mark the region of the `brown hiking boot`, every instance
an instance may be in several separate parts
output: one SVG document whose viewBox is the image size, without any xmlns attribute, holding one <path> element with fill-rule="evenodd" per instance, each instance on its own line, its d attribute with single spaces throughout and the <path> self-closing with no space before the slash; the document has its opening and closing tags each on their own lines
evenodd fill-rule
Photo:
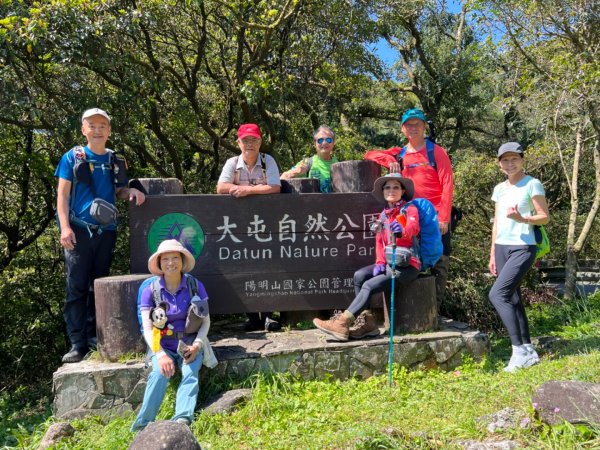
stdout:
<svg viewBox="0 0 600 450">
<path fill-rule="evenodd" d="M 348 341 L 349 337 L 349 328 L 350 324 L 353 320 L 353 316 L 349 312 L 335 311 L 334 315 L 328 320 L 322 320 L 317 318 L 313 319 L 313 324 L 320 330 L 336 340 L 341 341 Z"/>
<path fill-rule="evenodd" d="M 358 316 L 353 325 L 349 330 L 349 337 L 352 339 L 360 339 L 365 337 L 376 336 L 380 335 L 379 327 L 377 325 L 375 318 L 371 312 L 372 311 L 365 310 Z"/>
</svg>

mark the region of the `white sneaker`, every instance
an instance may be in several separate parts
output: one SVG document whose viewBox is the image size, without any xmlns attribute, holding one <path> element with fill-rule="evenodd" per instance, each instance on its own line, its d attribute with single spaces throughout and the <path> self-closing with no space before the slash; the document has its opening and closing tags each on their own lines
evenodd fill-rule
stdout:
<svg viewBox="0 0 600 450">
<path fill-rule="evenodd" d="M 508 364 L 504 369 L 505 372 L 513 373 L 520 369 L 531 367 L 539 362 L 539 357 L 533 348 L 531 348 L 532 352 L 531 354 L 525 345 L 519 346 L 513 346 L 513 352 L 510 360 Z"/>
<path fill-rule="evenodd" d="M 532 361 L 534 361 L 529 365 L 533 365 L 539 363 L 540 361 L 539 355 L 537 353 L 532 344 L 524 344 L 524 346 L 529 354 Z"/>
</svg>

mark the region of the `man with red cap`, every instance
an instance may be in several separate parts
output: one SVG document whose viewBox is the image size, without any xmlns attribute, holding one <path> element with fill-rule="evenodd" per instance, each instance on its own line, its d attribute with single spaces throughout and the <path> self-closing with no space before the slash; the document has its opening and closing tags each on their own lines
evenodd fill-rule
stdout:
<svg viewBox="0 0 600 450">
<path fill-rule="evenodd" d="M 261 134 L 259 126 L 255 124 L 241 124 L 238 130 L 238 144 L 241 151 L 241 155 L 233 157 L 227 160 L 223 168 L 217 184 L 217 194 L 230 194 L 237 198 L 252 195 L 279 193 L 281 186 L 279 170 L 275 161 L 269 154 L 260 153 L 261 141 Z"/>
<path fill-rule="evenodd" d="M 281 186 L 279 169 L 273 157 L 260 151 L 261 143 L 261 134 L 259 125 L 249 123 L 240 125 L 238 129 L 238 144 L 242 154 L 227 160 L 223 168 L 217 184 L 217 194 L 228 194 L 238 198 L 254 195 L 280 193 Z M 262 329 L 269 331 L 277 331 L 281 329 L 281 325 L 271 318 L 271 313 L 247 313 L 248 321 L 245 326 L 246 331 L 254 331 Z"/>
</svg>

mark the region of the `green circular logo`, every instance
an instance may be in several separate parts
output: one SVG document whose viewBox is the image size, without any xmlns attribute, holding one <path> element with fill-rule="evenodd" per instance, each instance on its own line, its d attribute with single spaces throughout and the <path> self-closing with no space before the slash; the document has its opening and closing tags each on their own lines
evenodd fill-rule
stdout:
<svg viewBox="0 0 600 450">
<path fill-rule="evenodd" d="M 150 254 L 154 253 L 162 241 L 169 239 L 176 239 L 190 251 L 195 258 L 198 258 L 202 252 L 205 241 L 205 235 L 203 229 L 193 217 L 187 214 L 181 213 L 169 213 L 158 218 L 152 225 L 148 234 L 147 244 Z"/>
</svg>

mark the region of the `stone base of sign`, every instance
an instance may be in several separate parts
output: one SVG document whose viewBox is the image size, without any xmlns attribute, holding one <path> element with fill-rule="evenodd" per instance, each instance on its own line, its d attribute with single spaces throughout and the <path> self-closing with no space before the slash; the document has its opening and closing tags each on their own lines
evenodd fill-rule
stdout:
<svg viewBox="0 0 600 450">
<path fill-rule="evenodd" d="M 322 333 L 315 329 L 270 333 L 260 332 L 244 333 L 237 329 L 215 326 L 210 335 L 219 364 L 213 369 L 202 368 L 201 373 L 201 383 L 227 378 L 244 379 L 254 373 L 287 372 L 301 379 L 310 380 L 331 377 L 344 380 L 353 377 L 364 379 L 387 372 L 389 339 L 387 335 L 363 340 L 344 342 L 328 341 Z M 65 364 L 55 372 L 53 377 L 54 399 L 53 411 L 56 418 L 69 419 L 93 414 L 102 416 L 126 415 L 137 409 L 142 401 L 148 371 L 140 361 L 112 363 L 87 360 L 76 364 Z M 468 355 L 478 359 L 490 349 L 487 335 L 478 331 L 469 330 L 465 324 L 445 319 L 441 321 L 441 331 L 394 336 L 394 362 L 405 367 L 422 369 L 437 368 L 449 371 L 461 364 L 464 356 Z"/>
<path fill-rule="evenodd" d="M 141 178 L 139 180 L 142 185 L 148 194 L 151 195 L 184 194 L 183 183 L 179 179 L 175 178 Z"/>
<path fill-rule="evenodd" d="M 320 189 L 319 180 L 315 178 L 295 178 L 287 180 L 281 179 L 281 193 L 319 193 Z"/>
<path fill-rule="evenodd" d="M 435 330 L 438 326 L 438 316 L 436 294 L 435 277 L 430 275 L 420 275 L 417 279 L 407 285 L 397 287 L 395 291 L 394 306 L 394 334 L 413 333 L 418 333 Z M 384 304 L 385 328 L 389 330 L 389 314 L 391 303 L 391 296 L 383 294 Z"/>
<path fill-rule="evenodd" d="M 94 284 L 96 303 L 96 316 L 98 340 L 98 350 L 102 357 L 108 361 L 115 362 L 127 354 L 144 352 L 146 347 L 140 332 L 137 309 L 137 300 L 139 288 L 142 283 L 151 274 L 127 274 L 96 279 Z M 280 311 L 282 324 L 295 328 L 300 323 L 310 323 L 314 317 L 329 318 L 331 310 L 300 311 Z M 374 310 L 379 321 L 383 321 L 383 314 L 380 310 L 383 306 L 382 294 L 375 294 L 371 301 L 371 305 Z M 238 309 L 225 312 L 229 314 L 242 314 Z M 416 329 L 406 329 L 411 332 L 424 330 L 430 327 Z M 424 319 L 416 317 L 414 323 L 421 323 Z"/>
<path fill-rule="evenodd" d="M 351 160 L 335 163 L 331 165 L 331 175 L 333 192 L 344 193 L 371 192 L 373 188 L 374 182 L 377 178 L 381 176 L 381 166 L 372 161 L 364 160 Z"/>
<path fill-rule="evenodd" d="M 144 280 L 152 275 L 148 274 L 131 274 L 121 276 L 98 278 L 94 283 L 96 302 L 96 313 L 98 349 L 103 358 L 114 361 L 128 353 L 145 352 L 146 346 L 141 336 L 137 308 L 137 300 L 139 287 Z"/>
</svg>

